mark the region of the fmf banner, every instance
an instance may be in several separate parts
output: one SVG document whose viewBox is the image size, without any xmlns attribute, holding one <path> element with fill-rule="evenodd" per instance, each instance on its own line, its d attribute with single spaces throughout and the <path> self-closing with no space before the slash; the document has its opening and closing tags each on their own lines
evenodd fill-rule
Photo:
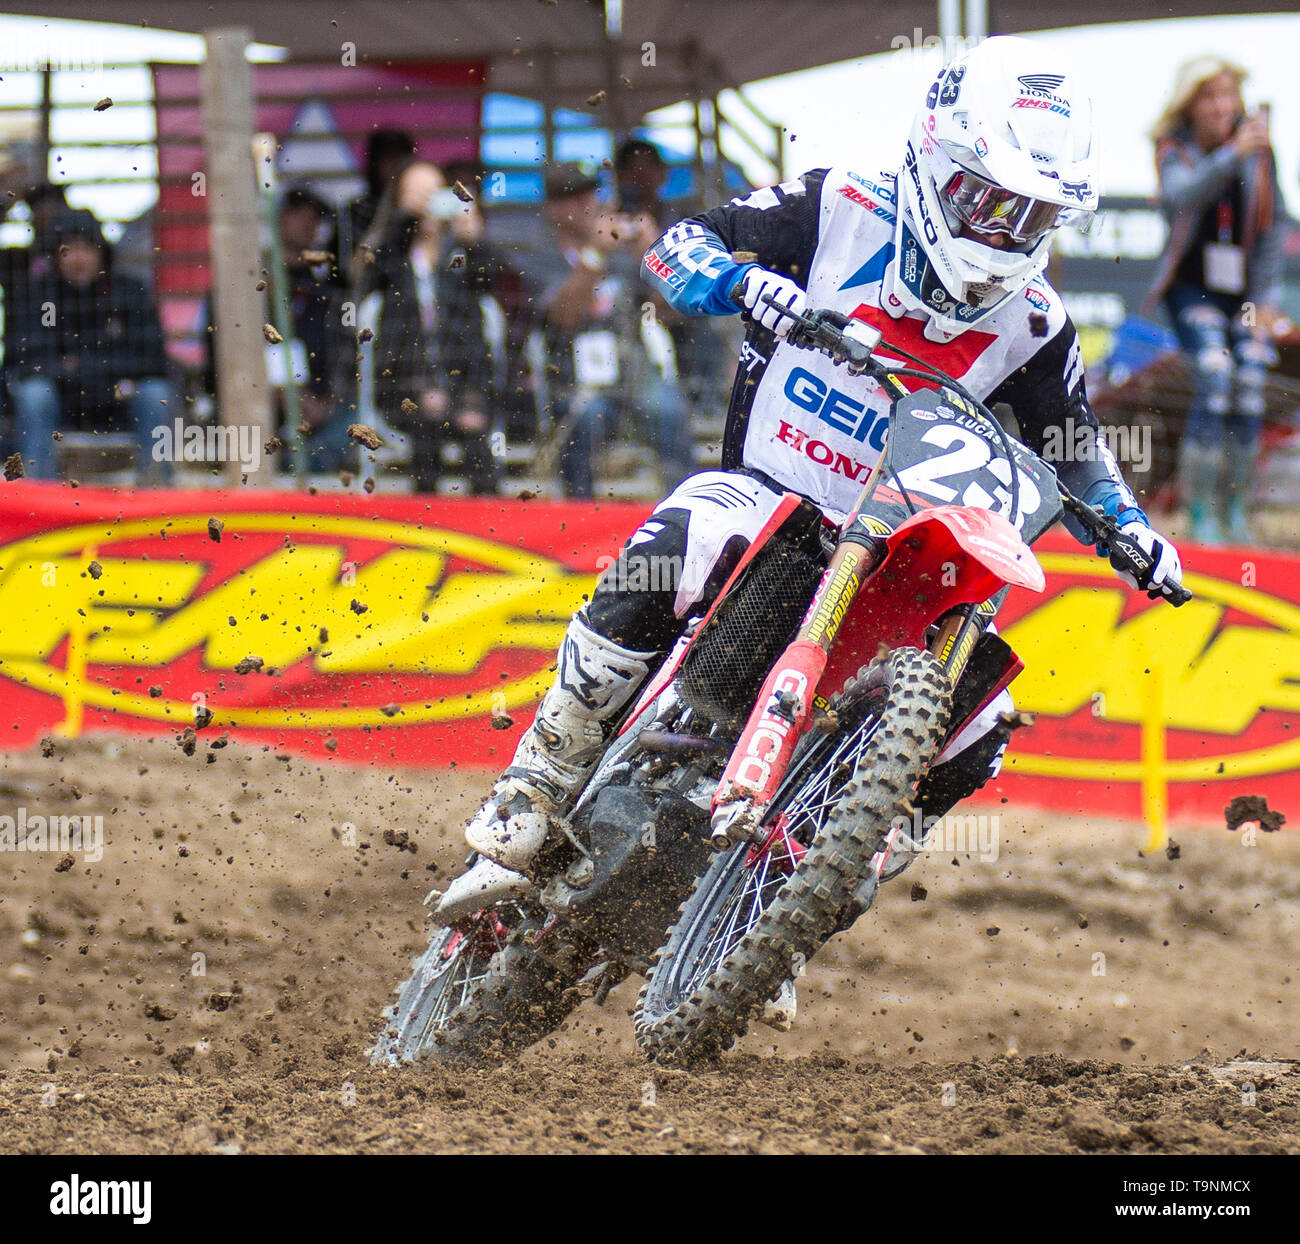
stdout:
<svg viewBox="0 0 1300 1244">
<path fill-rule="evenodd" d="M 1058 530 L 1035 546 L 1047 576 L 1047 590 L 1040 597 L 1014 590 L 998 619 L 999 629 L 1027 666 L 1011 687 L 1017 708 L 1035 714 L 1035 725 L 1013 735 L 1002 779 L 984 790 L 982 799 L 1007 798 L 1051 808 L 1138 816 L 1144 764 L 1155 764 L 1168 785 L 1171 818 L 1222 821 L 1225 805 L 1236 795 L 1262 795 L 1293 822 L 1300 813 L 1300 559 L 1271 552 L 1182 546 L 1184 581 L 1195 597 L 1178 610 L 1128 589 L 1102 560 Z"/>
<path fill-rule="evenodd" d="M 566 623 L 616 549 L 637 525 L 644 508 L 489 500 L 252 493 L 105 492 L 23 482 L 0 491 L 0 685 L 12 746 L 29 746 L 44 735 L 70 729 L 180 733 L 211 715 L 197 745 L 222 734 L 324 757 L 402 765 L 495 764 L 519 732 L 493 729 L 513 715 L 525 722 L 547 685 Z"/>
<path fill-rule="evenodd" d="M 182 732 L 199 724 L 198 747 L 224 735 L 351 763 L 502 767 L 547 684 L 567 619 L 645 512 L 636 505 L 344 495 L 108 492 L 21 482 L 0 491 L 0 681 L 11 747 L 30 747 L 45 735 L 81 731 Z M 1300 560 L 1272 554 L 1186 548 L 1187 583 L 1197 597 L 1178 611 L 1127 589 L 1092 552 L 1055 533 L 1036 546 L 1049 580 L 1043 595 L 1015 591 L 999 617 L 999 628 L 1028 666 L 1012 687 L 1018 708 L 1035 715 L 1035 725 L 1015 732 L 1003 775 L 980 796 L 1075 812 L 1137 816 L 1144 765 L 1164 773 L 1172 818 L 1218 821 L 1233 795 L 1260 794 L 1294 821 L 1300 814 Z"/>
</svg>

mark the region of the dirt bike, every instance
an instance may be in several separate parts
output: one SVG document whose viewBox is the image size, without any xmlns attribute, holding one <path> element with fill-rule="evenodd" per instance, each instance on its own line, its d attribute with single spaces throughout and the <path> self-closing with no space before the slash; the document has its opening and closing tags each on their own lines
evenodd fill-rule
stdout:
<svg viewBox="0 0 1300 1244">
<path fill-rule="evenodd" d="M 791 316 L 790 344 L 823 352 L 853 375 L 872 375 L 893 401 L 883 450 L 848 518 L 836 525 L 803 497 L 787 491 L 710 606 L 685 632 L 619 723 L 598 766 L 533 869 L 530 890 L 434 932 L 371 1051 L 377 1065 L 415 1060 L 476 1061 L 510 1055 L 550 1033 L 587 996 L 600 1001 L 633 971 L 645 976 L 633 1023 L 640 1048 L 659 1061 L 685 1061 L 722 1052 L 831 936 L 869 909 L 888 863 L 923 848 L 911 835 L 917 790 L 944 746 L 1009 684 L 1024 665 L 989 625 L 1011 585 L 1042 592 L 1046 580 L 1029 546 L 1068 510 L 1121 570 L 1149 574 L 1151 558 L 1107 517 L 1071 496 L 1050 465 L 1006 431 L 990 411 L 948 375 L 884 342 L 875 328 L 827 309 Z M 1176 606 L 1191 597 L 1180 585 L 1163 593 Z M 909 393 L 903 378 L 924 382 Z"/>
</svg>

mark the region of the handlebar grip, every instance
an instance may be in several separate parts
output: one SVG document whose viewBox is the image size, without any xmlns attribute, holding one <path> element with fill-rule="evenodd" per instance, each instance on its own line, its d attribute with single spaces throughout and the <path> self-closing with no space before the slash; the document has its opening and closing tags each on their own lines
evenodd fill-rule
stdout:
<svg viewBox="0 0 1300 1244">
<path fill-rule="evenodd" d="M 730 301 L 739 307 L 744 307 L 743 295 L 744 287 L 744 282 L 742 280 L 736 282 L 731 289 L 728 296 Z"/>
<path fill-rule="evenodd" d="M 1112 533 L 1110 544 L 1110 560 L 1113 567 L 1131 574 L 1141 582 L 1153 569 L 1153 559 L 1137 544 L 1117 533 Z M 1147 598 L 1154 600 L 1163 598 L 1174 607 L 1179 607 L 1192 599 L 1192 593 L 1180 583 L 1166 587 L 1147 588 Z"/>
</svg>

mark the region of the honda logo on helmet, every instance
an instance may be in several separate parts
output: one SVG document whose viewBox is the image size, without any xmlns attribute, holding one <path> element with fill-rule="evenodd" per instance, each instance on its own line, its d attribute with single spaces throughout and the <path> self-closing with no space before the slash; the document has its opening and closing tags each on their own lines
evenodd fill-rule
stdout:
<svg viewBox="0 0 1300 1244">
<path fill-rule="evenodd" d="M 1027 74 L 1018 76 L 1018 81 L 1028 90 L 1047 92 L 1052 92 L 1058 89 L 1064 80 L 1064 74 Z"/>
</svg>

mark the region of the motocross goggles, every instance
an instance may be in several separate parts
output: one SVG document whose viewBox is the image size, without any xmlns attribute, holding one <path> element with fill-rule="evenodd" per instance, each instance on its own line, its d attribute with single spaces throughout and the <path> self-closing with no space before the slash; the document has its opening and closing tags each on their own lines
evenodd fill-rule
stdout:
<svg viewBox="0 0 1300 1244">
<path fill-rule="evenodd" d="M 1063 224 L 1074 223 L 1080 213 L 1054 203 L 1015 193 L 992 183 L 966 169 L 956 168 L 939 190 L 939 198 L 946 211 L 977 233 L 989 235 L 1000 233 L 1007 235 L 1017 245 L 1014 249 L 1029 250 L 1049 231 Z"/>
</svg>

